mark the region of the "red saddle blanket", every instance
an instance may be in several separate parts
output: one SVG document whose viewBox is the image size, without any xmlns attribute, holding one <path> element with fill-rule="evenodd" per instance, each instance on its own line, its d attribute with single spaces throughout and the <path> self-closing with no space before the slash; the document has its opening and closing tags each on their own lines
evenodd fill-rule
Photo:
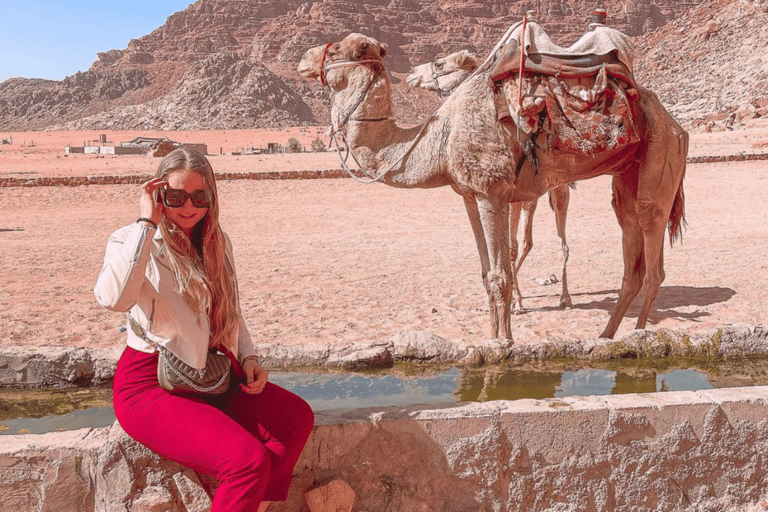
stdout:
<svg viewBox="0 0 768 512">
<path fill-rule="evenodd" d="M 548 148 L 586 154 L 592 154 L 612 149 L 640 140 L 633 120 L 637 111 L 635 103 L 638 97 L 638 91 L 626 82 L 608 77 L 606 66 L 602 65 L 595 76 L 563 78 L 547 74 L 538 74 L 525 72 L 520 92 L 520 81 L 513 75 L 503 78 L 502 83 L 511 117 L 525 133 L 539 132 L 547 135 Z"/>
<path fill-rule="evenodd" d="M 493 81 L 502 84 L 510 115 L 521 130 L 529 134 L 537 132 L 547 134 L 548 148 L 590 154 L 612 149 L 639 139 L 633 120 L 637 112 L 636 103 L 638 94 L 631 68 L 632 60 L 630 40 L 621 32 L 602 26 L 586 34 L 569 48 L 563 48 L 554 44 L 544 30 L 537 24 L 532 22 L 515 30 L 511 39 L 502 50 L 489 73 Z"/>
</svg>

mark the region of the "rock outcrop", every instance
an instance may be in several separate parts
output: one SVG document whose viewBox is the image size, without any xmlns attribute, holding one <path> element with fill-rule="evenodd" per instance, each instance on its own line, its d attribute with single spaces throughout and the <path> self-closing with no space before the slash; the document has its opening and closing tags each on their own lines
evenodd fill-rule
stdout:
<svg viewBox="0 0 768 512">
<path fill-rule="evenodd" d="M 0 127 L 5 130 L 66 129 L 176 129 L 251 128 L 324 123 L 328 112 L 327 93 L 317 84 L 305 83 L 294 71 L 302 53 L 311 46 L 338 39 L 352 32 L 363 32 L 389 43 L 388 66 L 396 80 L 394 96 L 404 122 L 421 120 L 435 108 L 438 100 L 426 91 L 409 90 L 402 79 L 412 66 L 463 48 L 485 55 L 511 24 L 519 21 L 530 4 L 497 1 L 373 0 L 351 3 L 342 1 L 200 0 L 169 17 L 164 25 L 149 34 L 131 41 L 126 48 L 100 52 L 90 69 L 58 81 L 13 78 L 0 84 Z M 639 80 L 654 89 L 661 85 L 663 102 L 687 122 L 729 109 L 729 96 L 722 88 L 731 84 L 713 82 L 701 106 L 705 114 L 689 115 L 685 108 L 676 108 L 675 85 L 691 94 L 702 89 L 685 85 L 712 77 L 712 67 L 724 56 L 738 50 L 753 59 L 761 58 L 766 21 L 763 1 L 721 0 L 715 5 L 697 0 L 651 2 L 647 0 L 605 1 L 610 25 L 636 38 L 645 55 L 655 48 L 659 58 L 652 59 L 666 74 L 659 74 L 655 68 L 639 66 Z M 566 46 L 582 35 L 594 5 L 593 1 L 542 0 L 536 4 L 537 18 L 556 41 Z M 762 99 L 760 87 L 747 100 L 739 96 L 740 119 L 761 115 L 761 106 L 748 110 Z M 703 37 L 707 51 L 696 57 L 697 47 L 667 43 L 686 36 L 690 42 Z M 674 75 L 676 69 L 688 69 L 683 63 L 692 60 L 707 66 Z M 740 31 L 739 45 L 730 44 L 735 31 Z M 738 87 L 747 88 L 756 81 L 739 82 Z"/>
<path fill-rule="evenodd" d="M 691 10 L 685 17 L 675 19 L 658 30 L 638 39 L 638 53 L 643 56 L 636 64 L 635 73 L 641 83 L 649 85 L 674 117 L 688 129 L 695 132 L 718 131 L 743 128 L 761 118 L 768 118 L 768 51 L 765 42 L 768 37 L 768 0 L 717 0 L 704 3 Z"/>
</svg>

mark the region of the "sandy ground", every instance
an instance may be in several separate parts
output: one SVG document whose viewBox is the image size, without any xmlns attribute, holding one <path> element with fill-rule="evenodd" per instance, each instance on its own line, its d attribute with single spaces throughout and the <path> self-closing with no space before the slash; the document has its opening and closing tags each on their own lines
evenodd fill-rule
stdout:
<svg viewBox="0 0 768 512">
<path fill-rule="evenodd" d="M 337 346 L 382 341 L 401 331 L 424 330 L 449 340 L 484 340 L 489 332 L 489 317 L 479 273 L 479 260 L 461 199 L 448 188 L 429 190 L 397 190 L 380 184 L 364 185 L 348 179 L 264 181 L 237 180 L 221 182 L 222 223 L 234 242 L 244 314 L 255 341 Z M 138 217 L 138 185 L 98 185 L 75 187 L 0 188 L 0 345 L 118 346 L 124 343 L 123 316 L 98 307 L 91 290 L 101 265 L 108 234 Z M 647 327 L 676 329 L 691 332 L 740 322 L 767 325 L 768 285 L 768 210 L 766 161 L 689 164 L 685 183 L 687 226 L 682 243 L 666 249 L 666 277 Z M 610 177 L 601 177 L 579 183 L 571 198 L 568 226 L 570 251 L 569 284 L 575 307 L 564 311 L 557 309 L 560 286 L 538 284 L 552 274 L 559 275 L 559 251 L 553 214 L 542 200 L 534 224 L 535 245 L 520 274 L 527 314 L 512 318 L 515 343 L 527 343 L 553 337 L 595 338 L 603 329 L 616 299 L 622 276 L 621 234 L 610 205 Z M 64 155 L 64 146 L 99 139 L 96 132 L 0 133 L 0 139 L 13 135 L 14 144 L 0 146 L 0 177 L 152 174 L 160 160 L 139 156 Z M 285 145 L 292 135 L 308 146 L 318 130 L 296 129 L 277 132 L 239 131 L 152 133 L 108 132 L 108 141 L 127 141 L 138 135 L 167 135 L 174 140 L 207 143 L 214 168 L 222 172 L 339 168 L 336 154 L 234 156 L 225 154 L 272 141 Z M 690 156 L 764 152 L 768 129 L 693 135 Z M 639 309 L 636 300 L 617 333 L 620 337 L 633 329 Z"/>
<path fill-rule="evenodd" d="M 153 174 L 160 160 L 136 155 L 107 155 L 65 154 L 64 147 L 101 146 L 118 146 L 139 136 L 154 137 L 167 137 L 174 141 L 185 143 L 206 143 L 217 172 L 251 172 L 263 170 L 323 169 L 340 167 L 338 157 L 335 153 L 307 153 L 272 155 L 231 155 L 249 148 L 266 148 L 270 141 L 286 147 L 290 138 L 295 138 L 308 150 L 313 139 L 324 136 L 325 129 L 312 127 L 277 130 L 221 130 L 201 132 L 119 131 L 94 132 L 86 131 L 26 132 L 0 133 L 0 138 L 13 141 L 12 145 L 0 145 L 0 177 L 27 178 L 72 176 L 133 175 Z M 107 143 L 99 143 L 100 135 L 106 135 Z"/>
</svg>

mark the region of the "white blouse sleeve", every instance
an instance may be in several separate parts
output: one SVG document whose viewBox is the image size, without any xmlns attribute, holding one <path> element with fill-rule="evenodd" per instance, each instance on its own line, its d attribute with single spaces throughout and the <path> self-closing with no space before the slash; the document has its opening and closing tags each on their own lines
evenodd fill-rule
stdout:
<svg viewBox="0 0 768 512">
<path fill-rule="evenodd" d="M 113 311 L 126 312 L 137 302 L 142 285 L 145 279 L 146 266 L 149 259 L 151 240 L 156 229 L 136 223 L 117 230 L 110 237 L 107 244 L 103 265 L 94 288 L 94 293 L 97 303 Z"/>
</svg>

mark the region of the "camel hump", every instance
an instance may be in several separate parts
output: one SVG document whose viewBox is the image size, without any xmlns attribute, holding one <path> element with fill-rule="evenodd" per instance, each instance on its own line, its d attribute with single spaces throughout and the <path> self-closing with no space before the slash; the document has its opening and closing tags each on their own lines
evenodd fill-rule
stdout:
<svg viewBox="0 0 768 512">
<path fill-rule="evenodd" d="M 596 74 L 601 64 L 617 63 L 617 69 L 625 68 L 626 72 L 617 72 L 631 78 L 635 56 L 634 44 L 627 35 L 617 30 L 601 24 L 591 24 L 590 29 L 577 41 L 568 47 L 562 47 L 553 42 L 544 29 L 537 22 L 527 22 L 524 34 L 522 24 L 513 31 L 508 42 L 500 53 L 500 57 L 490 73 L 495 82 L 519 71 L 521 48 L 530 64 L 541 63 L 542 59 L 547 64 L 531 70 L 525 62 L 525 70 L 554 75 L 562 75 L 564 71 L 573 75 Z"/>
</svg>

